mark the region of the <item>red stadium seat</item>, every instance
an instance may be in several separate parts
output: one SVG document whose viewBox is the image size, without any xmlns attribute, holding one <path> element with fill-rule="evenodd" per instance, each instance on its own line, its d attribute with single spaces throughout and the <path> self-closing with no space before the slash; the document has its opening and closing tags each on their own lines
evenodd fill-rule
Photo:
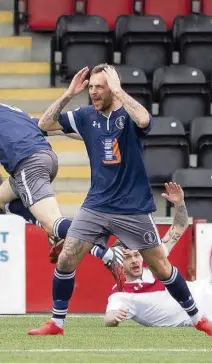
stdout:
<svg viewBox="0 0 212 364">
<path fill-rule="evenodd" d="M 97 15 L 101 16 L 106 19 L 107 22 L 110 29 L 114 29 L 116 20 L 119 15 L 128 15 L 133 14 L 133 0 L 113 0 L 111 5 L 110 7 L 107 1 L 93 0 L 87 0 L 87 4 L 86 13 L 89 15 Z"/>
<path fill-rule="evenodd" d="M 75 9 L 75 0 L 28 0 L 15 0 L 15 11 L 14 22 L 15 34 L 19 34 L 19 28 L 22 23 L 28 28 L 33 31 L 53 31 L 55 28 L 57 20 L 60 16 L 64 14 L 69 15 L 73 14 Z M 22 8 L 23 12 L 20 12 L 20 7 Z"/>
<path fill-rule="evenodd" d="M 203 12 L 205 15 L 212 15 L 212 1 L 210 0 L 202 0 Z"/>
<path fill-rule="evenodd" d="M 154 15 L 161 16 L 164 20 L 167 26 L 167 28 L 171 28 L 173 23 L 174 18 L 179 15 L 189 15 L 191 11 L 191 0 L 144 0 L 144 14 L 147 15 Z M 212 0 L 208 0 L 209 2 Z"/>
</svg>

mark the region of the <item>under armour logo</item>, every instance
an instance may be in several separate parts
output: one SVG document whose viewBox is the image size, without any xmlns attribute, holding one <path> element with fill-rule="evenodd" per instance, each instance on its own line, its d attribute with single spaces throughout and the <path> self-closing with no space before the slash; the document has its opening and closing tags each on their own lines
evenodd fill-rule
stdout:
<svg viewBox="0 0 212 364">
<path fill-rule="evenodd" d="M 100 128 L 101 126 L 99 122 L 95 121 L 93 121 L 93 125 L 92 123 L 93 127 L 97 127 Z"/>
</svg>

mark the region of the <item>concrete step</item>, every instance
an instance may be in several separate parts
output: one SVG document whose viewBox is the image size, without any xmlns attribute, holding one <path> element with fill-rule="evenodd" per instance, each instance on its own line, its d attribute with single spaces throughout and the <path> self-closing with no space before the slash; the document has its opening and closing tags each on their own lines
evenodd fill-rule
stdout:
<svg viewBox="0 0 212 364">
<path fill-rule="evenodd" d="M 0 39 L 0 46 L 1 62 L 5 62 L 10 61 L 12 62 L 17 61 L 15 62 L 24 61 L 30 61 L 31 59 L 31 54 L 32 38 L 29 36 L 20 36 L 6 37 L 1 36 Z"/>
<path fill-rule="evenodd" d="M 74 165 L 89 165 L 89 160 L 87 154 L 88 153 L 68 152 L 58 152 L 57 154 L 59 162 L 59 165 L 65 165 L 63 166 Z"/>
<path fill-rule="evenodd" d="M 12 36 L 13 34 L 13 12 L 9 11 L 0 11 L 0 32 L 1 36 Z"/>
<path fill-rule="evenodd" d="M 57 200 L 59 204 L 68 205 L 81 205 L 85 199 L 86 197 L 86 193 L 70 192 L 60 192 L 62 193 L 57 193 L 56 196 Z"/>
<path fill-rule="evenodd" d="M 79 179 L 90 179 L 90 167 L 88 166 L 72 166 L 68 165 L 70 166 L 59 166 L 58 174 L 57 175 L 57 179 L 70 179 L 74 180 Z M 8 176 L 8 175 L 6 171 L 5 171 L 3 167 L 0 167 L 0 173 L 3 178 L 9 177 Z"/>
<path fill-rule="evenodd" d="M 37 88 L 41 87 L 45 88 L 49 86 L 49 64 L 44 62 L 0 62 L 0 88 L 33 88 L 31 87 Z"/>
<path fill-rule="evenodd" d="M 14 0 L 0 0 L 0 9 L 3 10 L 9 10 L 13 11 L 14 7 Z"/>
<path fill-rule="evenodd" d="M 37 89 L 10 89 L 0 90 L 0 102 L 14 105 L 27 112 L 31 114 L 34 112 L 41 114 L 58 98 L 59 98 L 65 89 L 63 88 L 39 88 Z M 64 111 L 72 110 L 80 106 L 80 105 L 84 105 L 88 104 L 88 95 L 86 91 L 85 92 L 73 98 L 70 102 L 64 109 Z"/>
<path fill-rule="evenodd" d="M 59 153 L 63 152 L 87 153 L 86 150 L 85 145 L 83 141 L 75 140 L 66 137 L 60 136 L 51 136 L 53 137 L 48 137 L 48 140 L 52 147 L 54 151 Z"/>
<path fill-rule="evenodd" d="M 70 179 L 56 179 L 53 183 L 54 188 L 55 192 L 82 192 L 87 193 L 90 187 L 90 179 L 74 179 L 76 180 Z"/>
</svg>

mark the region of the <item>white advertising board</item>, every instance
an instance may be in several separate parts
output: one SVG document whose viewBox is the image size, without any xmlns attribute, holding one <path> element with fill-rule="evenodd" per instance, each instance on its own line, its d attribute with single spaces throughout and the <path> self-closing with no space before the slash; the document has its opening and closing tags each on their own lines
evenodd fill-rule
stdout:
<svg viewBox="0 0 212 364">
<path fill-rule="evenodd" d="M 25 252 L 25 222 L 23 218 L 13 215 L 0 215 L 0 314 L 24 314 L 26 310 L 26 275 Z"/>
<path fill-rule="evenodd" d="M 211 276 L 210 260 L 210 256 L 212 248 L 212 224 L 210 223 L 198 223 L 196 226 L 196 279 L 206 279 Z"/>
</svg>

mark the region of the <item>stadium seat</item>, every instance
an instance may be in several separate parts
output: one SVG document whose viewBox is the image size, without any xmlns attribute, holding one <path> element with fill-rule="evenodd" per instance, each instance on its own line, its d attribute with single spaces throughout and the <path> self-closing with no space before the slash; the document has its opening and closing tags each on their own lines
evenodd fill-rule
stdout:
<svg viewBox="0 0 212 364">
<path fill-rule="evenodd" d="M 173 116 L 183 122 L 186 131 L 189 131 L 190 123 L 195 117 L 210 115 L 210 91 L 203 73 L 198 69 L 181 65 L 173 65 L 173 66 L 161 68 L 155 71 L 153 78 L 153 86 L 155 97 L 159 103 L 159 116 Z"/>
<path fill-rule="evenodd" d="M 61 15 L 65 14 L 69 15 L 74 14 L 75 10 L 75 0 L 61 0 L 57 1 L 47 0 L 15 0 L 14 23 L 14 32 L 17 36 L 20 31 L 20 25 L 24 25 L 26 27 L 30 30 L 35 31 L 52 31 L 55 29 L 57 20 Z M 23 9 L 22 13 L 20 10 L 21 6 Z"/>
<path fill-rule="evenodd" d="M 181 168 L 187 168 L 189 165 L 189 145 L 186 137 L 184 128 L 181 122 L 172 117 L 154 117 L 154 127 L 144 140 L 144 159 L 148 175 L 153 186 L 161 186 L 166 182 L 171 180 L 172 175 L 175 170 Z"/>
<path fill-rule="evenodd" d="M 116 0 L 112 2 L 111 6 L 110 7 L 107 1 L 93 0 L 87 0 L 86 13 L 90 15 L 98 15 L 103 17 L 107 22 L 110 29 L 114 29 L 116 20 L 119 15 L 128 15 L 133 14 L 133 0 Z"/>
<path fill-rule="evenodd" d="M 150 113 L 152 109 L 152 95 L 148 85 L 146 76 L 142 70 L 140 69 L 124 65 L 119 65 L 121 66 L 116 66 L 116 68 L 119 73 L 121 77 L 121 83 L 124 90 L 135 99 L 145 107 L 147 108 Z"/>
<path fill-rule="evenodd" d="M 184 17 L 177 17 L 174 22 L 173 33 L 180 56 L 180 63 L 185 64 L 189 66 L 201 69 L 205 74 L 208 79 L 211 75 L 212 69 L 212 16 L 200 15 L 193 15 L 188 16 Z"/>
<path fill-rule="evenodd" d="M 202 118 L 200 117 L 194 119 L 191 126 L 191 131 L 190 135 L 193 153 L 197 154 L 197 166 L 203 168 L 209 169 L 211 168 L 212 170 L 212 117 L 206 117 Z"/>
<path fill-rule="evenodd" d="M 143 0 L 144 2 L 144 14 L 147 15 L 155 15 L 159 16 L 163 18 L 166 24 L 169 29 L 172 27 L 173 23 L 175 17 L 179 15 L 186 15 L 190 14 L 191 10 L 191 0 L 169 0 L 171 1 L 165 0 Z"/>
<path fill-rule="evenodd" d="M 178 183 L 184 189 L 185 201 L 189 216 L 198 219 L 206 219 L 212 222 L 212 169 L 192 168 L 187 169 L 182 169 L 175 171 L 172 177 L 172 181 Z"/>
<path fill-rule="evenodd" d="M 171 63 L 172 55 L 172 43 L 165 24 L 161 18 L 156 16 L 142 16 L 134 15 L 126 16 L 119 16 L 116 23 L 115 32 L 117 48 L 121 53 L 121 63 L 124 64 L 142 69 L 150 79 L 151 78 L 153 71 L 157 68 Z"/>
<path fill-rule="evenodd" d="M 211 0 L 201 0 L 202 2 L 202 9 L 204 14 L 207 15 L 212 15 L 212 4 Z"/>
<path fill-rule="evenodd" d="M 58 20 L 54 36 L 52 37 L 51 48 L 51 85 L 55 86 L 55 78 L 58 70 L 62 81 L 69 81 L 77 71 L 86 66 L 91 68 L 100 63 L 107 63 L 111 64 L 113 60 L 113 42 L 106 21 L 102 18 L 98 16 L 82 15 L 76 15 L 72 16 L 61 16 Z M 61 64 L 56 63 L 56 52 L 61 52 Z"/>
</svg>

